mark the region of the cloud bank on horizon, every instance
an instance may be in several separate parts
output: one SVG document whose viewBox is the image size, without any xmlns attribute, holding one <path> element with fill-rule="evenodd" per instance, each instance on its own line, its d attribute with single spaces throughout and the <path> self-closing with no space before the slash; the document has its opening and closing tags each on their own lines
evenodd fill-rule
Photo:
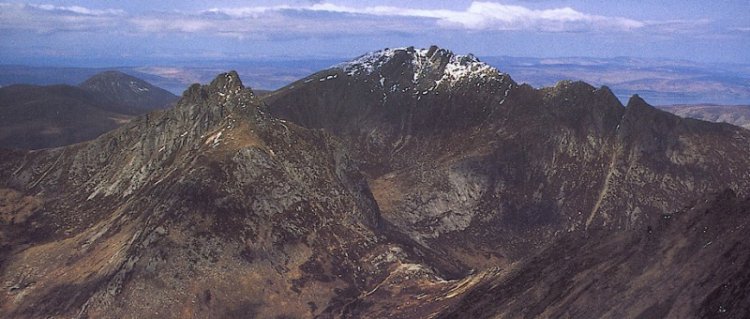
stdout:
<svg viewBox="0 0 750 319">
<path fill-rule="evenodd" d="M 680 1 L 673 3 L 675 14 L 670 14 L 671 9 L 652 4 L 652 8 L 666 9 L 662 13 L 646 12 L 639 16 L 637 10 L 623 10 L 627 15 L 598 11 L 586 1 L 516 1 L 512 3 L 483 1 L 457 2 L 451 6 L 439 6 L 418 2 L 392 2 L 384 4 L 348 1 L 258 1 L 256 6 L 242 2 L 225 1 L 226 5 L 217 7 L 215 2 L 185 1 L 172 3 L 166 0 L 161 6 L 149 7 L 144 0 L 114 2 L 88 1 L 59 1 L 55 4 L 31 2 L 0 2 L 0 61 L 14 62 L 29 58 L 51 59 L 70 57 L 112 59 L 146 59 L 150 57 L 169 59 L 250 57 L 254 55 L 279 56 L 345 56 L 376 48 L 404 44 L 426 45 L 434 42 L 455 49 L 493 55 L 562 56 L 619 56 L 636 54 L 674 58 L 744 62 L 750 39 L 750 14 L 737 9 L 750 9 L 750 5 L 728 0 L 733 6 L 717 9 L 715 4 L 706 4 L 705 16 L 686 13 Z"/>
</svg>

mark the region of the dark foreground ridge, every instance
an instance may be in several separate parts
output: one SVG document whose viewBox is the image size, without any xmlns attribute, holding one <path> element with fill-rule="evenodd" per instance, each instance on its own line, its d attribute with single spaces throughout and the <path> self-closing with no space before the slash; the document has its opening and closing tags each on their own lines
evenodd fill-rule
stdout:
<svg viewBox="0 0 750 319">
<path fill-rule="evenodd" d="M 750 250 L 743 235 L 750 219 L 750 132 L 733 126 L 683 119 L 655 109 L 636 96 L 624 107 L 608 89 L 565 80 L 554 87 L 538 89 L 515 83 L 509 76 L 473 58 L 435 47 L 382 50 L 315 74 L 260 99 L 232 72 L 221 74 L 208 85 L 191 85 L 174 107 L 140 117 L 92 141 L 58 149 L 0 152 L 0 317 L 19 318 L 139 318 L 153 316 L 176 318 L 417 318 L 568 317 L 631 318 L 748 317 Z"/>
</svg>

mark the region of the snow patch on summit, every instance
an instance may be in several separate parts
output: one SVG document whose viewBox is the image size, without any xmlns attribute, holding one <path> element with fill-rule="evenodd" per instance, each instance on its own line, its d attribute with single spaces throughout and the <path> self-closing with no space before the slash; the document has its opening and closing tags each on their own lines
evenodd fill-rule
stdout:
<svg viewBox="0 0 750 319">
<path fill-rule="evenodd" d="M 484 77 L 491 71 L 497 71 L 492 67 L 475 59 L 471 60 L 466 57 L 460 56 L 457 62 L 452 62 L 446 65 L 443 78 L 448 80 L 452 83 L 456 82 L 460 79 L 475 74 L 479 74 L 479 76 Z"/>
<path fill-rule="evenodd" d="M 367 53 L 353 60 L 336 65 L 335 67 L 343 70 L 350 76 L 358 74 L 371 74 L 378 69 L 391 60 L 395 54 L 396 51 L 401 49 L 387 49 Z"/>
<path fill-rule="evenodd" d="M 415 49 L 410 47 L 406 48 L 385 49 L 365 54 L 351 61 L 339 64 L 333 67 L 343 70 L 348 76 L 363 75 L 370 75 L 374 73 L 379 73 L 383 66 L 390 62 L 396 55 L 409 54 L 409 60 L 413 67 L 413 83 L 417 83 L 427 76 L 436 72 L 442 72 L 442 76 L 435 81 L 435 86 L 439 85 L 444 82 L 454 85 L 462 79 L 473 76 L 502 78 L 505 74 L 490 66 L 480 61 L 473 54 L 463 55 L 455 55 L 450 51 L 433 47 L 429 49 Z"/>
</svg>

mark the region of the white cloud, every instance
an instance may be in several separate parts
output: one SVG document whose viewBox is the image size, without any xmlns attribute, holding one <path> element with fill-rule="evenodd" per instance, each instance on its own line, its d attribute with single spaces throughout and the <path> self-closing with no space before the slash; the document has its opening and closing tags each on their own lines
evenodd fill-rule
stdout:
<svg viewBox="0 0 750 319">
<path fill-rule="evenodd" d="M 591 30 L 629 30 L 644 27 L 644 22 L 620 17 L 608 17 L 583 13 L 568 7 L 540 10 L 534 10 L 519 6 L 506 5 L 490 2 L 473 2 L 466 12 L 470 14 L 470 19 L 456 19 L 455 22 L 463 24 L 466 28 L 477 29 L 505 29 L 509 30 L 526 29 L 546 31 L 561 31 L 586 29 Z"/>
<path fill-rule="evenodd" d="M 125 12 L 121 10 L 96 10 L 78 6 L 58 6 L 45 4 L 41 5 L 5 3 L 0 3 L 0 28 L 7 30 L 23 30 L 44 33 L 78 31 L 78 32 L 106 30 L 117 24 L 116 21 L 120 21 L 125 16 Z"/>
<path fill-rule="evenodd" d="M 91 9 L 79 6 L 57 6 L 49 4 L 43 4 L 39 5 L 33 4 L 29 4 L 25 6 L 37 9 L 48 11 L 54 11 L 66 13 L 70 13 L 82 15 L 96 16 L 115 15 L 121 15 L 125 13 L 123 10 L 115 9 L 111 9 L 101 10 Z"/>
<path fill-rule="evenodd" d="M 183 18 L 178 18 L 162 19 L 154 17 L 137 17 L 129 20 L 133 25 L 140 30 L 148 32 L 177 32 L 190 33 L 208 30 L 215 28 L 215 25 L 209 21 L 199 19 Z"/>
<path fill-rule="evenodd" d="M 215 8 L 209 9 L 204 11 L 204 13 L 211 13 L 224 14 L 233 17 L 237 18 L 248 17 L 257 17 L 263 14 L 270 12 L 291 9 L 295 8 L 290 6 L 284 5 L 279 6 L 272 6 L 270 7 L 266 6 L 250 7 L 228 8 Z"/>
<path fill-rule="evenodd" d="M 587 14 L 580 12 L 568 7 L 542 10 L 533 10 L 522 6 L 508 5 L 492 2 L 474 1 L 466 10 L 424 9 L 417 9 L 404 7 L 382 6 L 375 6 L 358 8 L 327 3 L 319 3 L 311 5 L 301 6 L 254 7 L 234 8 L 214 8 L 206 12 L 221 13 L 235 17 L 256 17 L 261 14 L 286 10 L 353 14 L 363 16 L 396 17 L 405 18 L 430 19 L 434 21 L 441 27 L 475 30 L 528 30 L 553 32 L 591 30 L 630 30 L 645 27 L 645 23 L 637 20 L 619 17 L 611 17 Z"/>
<path fill-rule="evenodd" d="M 0 28 L 7 30 L 19 29 L 40 32 L 75 31 L 108 32 L 131 34 L 168 34 L 173 33 L 212 35 L 245 38 L 272 38 L 278 36 L 317 36 L 383 34 L 388 32 L 419 34 L 439 28 L 455 31 L 504 31 L 563 32 L 628 32 L 653 28 L 674 29 L 690 27 L 676 23 L 663 23 L 613 16 L 605 16 L 582 12 L 569 7 L 537 9 L 486 1 L 474 1 L 467 8 L 458 10 L 413 8 L 405 6 L 347 6 L 326 2 L 289 5 L 212 8 L 190 12 L 179 11 L 143 13 L 136 15 L 117 9 L 93 9 L 80 6 L 37 5 L 0 3 Z"/>
</svg>

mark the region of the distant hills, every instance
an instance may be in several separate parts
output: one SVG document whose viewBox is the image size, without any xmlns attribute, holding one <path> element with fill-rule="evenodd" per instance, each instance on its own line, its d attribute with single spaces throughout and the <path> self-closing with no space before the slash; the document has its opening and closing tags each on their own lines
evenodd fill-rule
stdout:
<svg viewBox="0 0 750 319">
<path fill-rule="evenodd" d="M 654 105 L 691 104 L 708 103 L 734 105 L 750 103 L 750 64 L 723 64 L 661 59 L 645 59 L 624 57 L 612 58 L 533 58 L 498 56 L 482 57 L 484 62 L 510 74 L 520 83 L 526 83 L 536 87 L 552 86 L 560 80 L 581 80 L 596 86 L 607 85 L 624 104 L 632 94 L 638 94 Z M 217 73 L 230 69 L 237 70 L 249 85 L 258 89 L 275 90 L 315 72 L 347 60 L 349 58 L 329 59 L 225 61 L 217 62 L 199 62 L 193 61 L 165 66 L 145 66 L 119 67 L 114 69 L 146 80 L 175 94 L 180 94 L 189 84 L 209 82 Z M 104 69 L 38 67 L 18 66 L 0 66 L 0 85 L 23 83 L 44 85 L 61 83 L 77 84 Z"/>
<path fill-rule="evenodd" d="M 111 71 L 94 75 L 79 86 L 63 85 L 42 86 L 21 84 L 8 86 L 0 88 L 0 148 L 35 149 L 62 146 L 92 139 L 127 122 L 135 116 L 157 109 L 163 108 L 176 101 L 177 97 L 140 79 L 115 71 Z"/>
<path fill-rule="evenodd" d="M 524 82 L 536 87 L 550 86 L 563 79 L 579 80 L 599 86 L 605 85 L 611 88 L 621 101 L 626 101 L 629 96 L 637 94 L 654 105 L 711 103 L 720 104 L 747 104 L 750 100 L 750 65 L 721 64 L 702 63 L 678 60 L 645 59 L 624 57 L 606 59 L 594 58 L 537 58 L 487 57 L 484 61 L 514 75 L 520 82 Z"/>
<path fill-rule="evenodd" d="M 79 85 L 83 89 L 89 92 L 96 94 L 100 101 L 107 105 L 111 109 L 126 114 L 138 114 L 159 108 L 163 108 L 177 100 L 177 96 L 161 88 L 155 86 L 143 80 L 118 71 L 107 71 L 96 74 Z"/>
<path fill-rule="evenodd" d="M 660 106 L 661 109 L 683 117 L 693 118 L 713 122 L 723 122 L 739 126 L 750 129 L 750 105 L 726 105 L 704 104 L 696 105 L 678 105 Z"/>
<path fill-rule="evenodd" d="M 305 60 L 261 61 L 248 61 L 221 63 L 186 62 L 183 66 L 143 66 L 100 68 L 0 65 L 0 87 L 20 83 L 40 85 L 62 84 L 77 85 L 96 74 L 110 70 L 116 70 L 144 80 L 154 85 L 165 89 L 175 94 L 182 94 L 187 87 L 194 83 L 205 83 L 211 81 L 215 75 L 228 69 L 234 69 L 242 73 L 247 82 L 260 89 L 273 90 L 284 86 L 296 80 L 314 72 L 340 62 L 340 59 L 309 59 Z"/>
</svg>

